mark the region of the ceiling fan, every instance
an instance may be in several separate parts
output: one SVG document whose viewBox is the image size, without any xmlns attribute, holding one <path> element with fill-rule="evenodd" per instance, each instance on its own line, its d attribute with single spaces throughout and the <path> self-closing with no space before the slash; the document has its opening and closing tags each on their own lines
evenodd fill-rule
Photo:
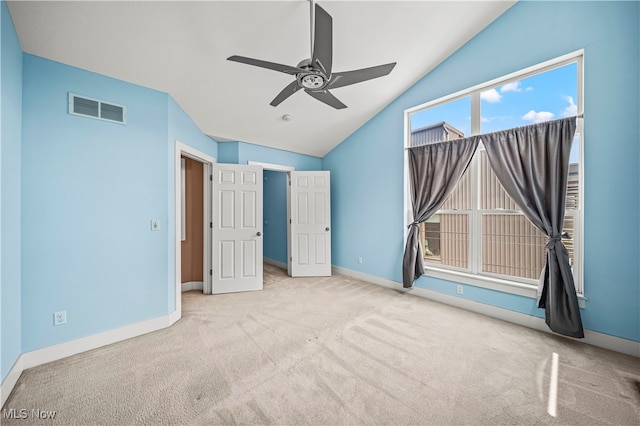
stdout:
<svg viewBox="0 0 640 426">
<path fill-rule="evenodd" d="M 287 65 L 234 55 L 227 58 L 229 60 L 277 71 L 295 76 L 295 80 L 284 88 L 269 104 L 275 107 L 301 89 L 314 98 L 336 109 L 342 109 L 348 107 L 332 94 L 329 90 L 354 84 L 388 75 L 396 64 L 395 62 L 377 66 L 344 72 L 332 72 L 332 17 L 314 1 L 310 0 L 311 6 L 311 58 L 303 60 L 295 67 Z"/>
</svg>

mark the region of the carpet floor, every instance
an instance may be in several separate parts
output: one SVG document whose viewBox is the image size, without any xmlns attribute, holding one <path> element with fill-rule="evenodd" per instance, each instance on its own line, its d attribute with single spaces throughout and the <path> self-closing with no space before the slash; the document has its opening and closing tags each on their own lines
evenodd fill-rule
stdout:
<svg viewBox="0 0 640 426">
<path fill-rule="evenodd" d="M 265 284 L 262 292 L 206 296 L 196 292 L 183 293 L 183 317 L 172 327 L 26 370 L 3 408 L 2 424 L 118 425 L 141 424 L 189 425 L 221 424 L 328 425 L 519 424 L 640 425 L 640 359 L 487 317 L 340 275 L 321 278 L 291 278 L 278 268 L 265 264 Z M 557 417 L 546 413 L 552 352 L 559 354 Z M 37 419 L 38 410 L 55 413 L 53 420 Z M 27 413 L 24 419 L 10 419 L 11 414 Z"/>
</svg>

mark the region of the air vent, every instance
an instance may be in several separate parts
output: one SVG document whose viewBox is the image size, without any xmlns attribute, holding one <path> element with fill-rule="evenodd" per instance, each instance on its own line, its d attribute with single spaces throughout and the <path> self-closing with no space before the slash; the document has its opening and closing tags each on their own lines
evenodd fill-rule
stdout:
<svg viewBox="0 0 640 426">
<path fill-rule="evenodd" d="M 126 124 L 126 107 L 119 105 L 108 103 L 103 101 L 69 93 L 69 114 L 93 118 L 101 120 L 123 124 Z"/>
</svg>

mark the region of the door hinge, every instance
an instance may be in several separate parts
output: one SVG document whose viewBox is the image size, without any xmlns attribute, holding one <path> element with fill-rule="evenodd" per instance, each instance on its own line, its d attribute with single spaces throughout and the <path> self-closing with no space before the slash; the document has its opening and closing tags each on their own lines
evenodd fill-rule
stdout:
<svg viewBox="0 0 640 426">
<path fill-rule="evenodd" d="M 214 227 L 212 226 L 212 222 L 210 222 L 210 228 Z"/>
<path fill-rule="evenodd" d="M 289 260 L 292 261 L 292 257 L 291 256 Z"/>
<path fill-rule="evenodd" d="M 212 179 L 212 175 L 210 173 L 210 177 L 209 175 L 210 179 L 210 181 L 214 180 Z"/>
<path fill-rule="evenodd" d="M 291 186 L 291 180 L 288 181 L 289 186 Z"/>
<path fill-rule="evenodd" d="M 210 269 L 209 274 L 211 277 L 212 275 L 212 269 Z"/>
<path fill-rule="evenodd" d="M 289 221 L 290 225 L 292 222 L 292 220 L 290 218 Z"/>
</svg>

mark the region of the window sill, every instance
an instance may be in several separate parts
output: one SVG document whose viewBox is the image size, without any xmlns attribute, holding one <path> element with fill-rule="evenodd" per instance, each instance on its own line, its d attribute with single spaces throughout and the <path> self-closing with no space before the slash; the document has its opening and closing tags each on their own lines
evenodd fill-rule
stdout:
<svg viewBox="0 0 640 426">
<path fill-rule="evenodd" d="M 537 287 L 535 286 L 497 278 L 477 275 L 463 272 L 442 269 L 431 266 L 425 265 L 425 276 L 435 278 L 441 279 L 502 292 L 512 294 L 518 295 L 535 299 L 537 298 Z M 578 304 L 581 309 L 585 309 L 587 300 L 583 295 L 578 294 Z"/>
</svg>

